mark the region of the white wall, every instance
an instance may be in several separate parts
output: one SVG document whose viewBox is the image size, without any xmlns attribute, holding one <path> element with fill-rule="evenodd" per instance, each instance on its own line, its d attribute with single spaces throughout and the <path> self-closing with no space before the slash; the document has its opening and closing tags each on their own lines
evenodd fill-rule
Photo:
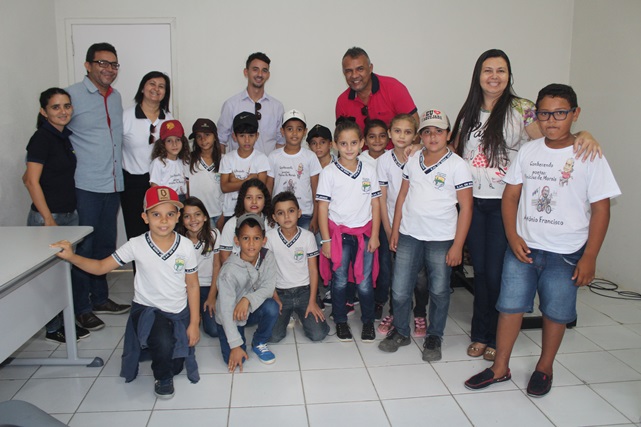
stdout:
<svg viewBox="0 0 641 427">
<path fill-rule="evenodd" d="M 59 55 L 65 56 L 64 19 L 102 17 L 125 18 L 175 18 L 177 68 L 173 84 L 178 87 L 179 117 L 188 128 L 197 117 L 209 117 L 217 122 L 223 100 L 243 89 L 246 83 L 241 73 L 247 56 L 254 51 L 265 51 L 272 59 L 272 75 L 266 90 L 282 101 L 287 109 L 302 109 L 312 123 L 321 122 L 333 128 L 335 99 L 346 86 L 341 73 L 341 58 L 347 48 L 358 44 L 368 51 L 378 73 L 395 76 L 407 85 L 421 111 L 436 105 L 455 117 L 467 92 L 474 63 L 480 52 L 497 46 L 508 53 L 513 63 L 518 93 L 529 98 L 535 96 L 538 89 L 550 81 L 568 81 L 571 40 L 572 1 L 540 0 L 535 8 L 525 2 L 461 0 L 448 2 L 429 0 L 404 0 L 392 2 L 385 0 L 330 0 L 319 2 L 245 0 L 241 2 L 184 0 L 179 4 L 173 0 L 113 0 L 103 3 L 80 0 L 56 0 Z M 534 28 L 547 33 L 554 31 L 556 41 L 545 49 L 532 49 Z M 60 77 L 66 79 L 66 62 L 60 61 Z M 127 73 L 127 64 L 122 64 L 121 74 Z M 544 60 L 550 63 L 548 67 L 538 66 Z M 130 99 L 134 94 L 123 94 L 123 98 Z"/>
<path fill-rule="evenodd" d="M 598 260 L 598 271 L 600 275 L 616 282 L 624 289 L 641 291 L 641 281 L 639 277 L 639 245 L 641 238 L 641 223 L 638 218 L 641 207 L 641 188 L 639 184 L 639 162 L 635 156 L 639 151 L 638 109 L 634 107 L 641 98 L 641 44 L 641 3 L 637 0 L 616 0 L 605 2 L 597 0 L 583 0 L 575 2 L 575 9 L 571 64 L 571 83 L 576 90 L 582 111 L 578 125 L 582 128 L 589 129 L 601 143 L 623 194 L 612 203 L 610 228 Z"/>
<path fill-rule="evenodd" d="M 47 0 L 1 0 L 0 5 L 0 73 L 0 140 L 0 225 L 26 225 L 26 220 L 30 198 L 20 178 L 25 170 L 25 158 L 27 142 L 35 130 L 36 118 L 39 106 L 38 101 L 40 92 L 59 83 L 58 68 L 58 54 L 56 38 L 56 23 L 54 19 L 54 2 Z"/>
</svg>

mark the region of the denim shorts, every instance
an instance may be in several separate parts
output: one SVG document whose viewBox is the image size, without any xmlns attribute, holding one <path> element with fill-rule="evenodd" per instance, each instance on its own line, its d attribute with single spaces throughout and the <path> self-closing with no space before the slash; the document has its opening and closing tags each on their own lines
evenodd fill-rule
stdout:
<svg viewBox="0 0 641 427">
<path fill-rule="evenodd" d="M 509 246 L 506 251 L 502 276 L 501 289 L 496 308 L 501 313 L 519 313 L 532 312 L 535 295 L 538 291 L 540 306 L 540 311 L 549 319 L 554 322 L 563 324 L 572 322 L 577 319 L 576 306 L 577 290 L 576 281 L 571 279 L 575 268 L 583 253 L 584 247 L 572 254 L 560 254 L 531 248 L 530 258 L 534 261 L 529 265 L 518 260 Z"/>
</svg>

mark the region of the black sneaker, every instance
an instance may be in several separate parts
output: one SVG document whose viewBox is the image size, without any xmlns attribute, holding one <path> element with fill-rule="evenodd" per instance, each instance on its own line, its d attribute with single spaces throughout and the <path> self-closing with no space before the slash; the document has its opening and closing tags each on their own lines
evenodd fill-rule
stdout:
<svg viewBox="0 0 641 427">
<path fill-rule="evenodd" d="M 325 294 L 324 298 L 323 298 L 322 302 L 327 305 L 331 305 L 332 303 L 331 290 L 328 290 Z"/>
<path fill-rule="evenodd" d="M 375 319 L 376 321 L 380 321 L 382 318 L 384 305 L 376 303 L 375 306 Z"/>
<path fill-rule="evenodd" d="M 362 332 L 361 337 L 362 342 L 367 343 L 371 343 L 375 341 L 376 335 L 374 326 L 373 322 L 368 322 L 363 324 Z"/>
<path fill-rule="evenodd" d="M 396 352 L 399 347 L 409 345 L 411 341 L 410 337 L 406 337 L 397 332 L 397 331 L 394 327 L 388 334 L 385 339 L 380 342 L 378 348 L 385 352 Z"/>
<path fill-rule="evenodd" d="M 52 342 L 63 344 L 66 343 L 66 338 L 64 326 L 63 326 L 54 332 L 47 332 L 45 336 L 45 340 Z M 90 336 L 90 332 L 83 328 L 76 326 L 76 333 L 77 341 L 86 338 Z"/>
<path fill-rule="evenodd" d="M 47 332 L 45 336 L 45 340 L 51 342 L 55 343 L 62 344 L 66 343 L 66 338 L 64 332 L 64 328 L 61 328 L 53 332 Z"/>
<path fill-rule="evenodd" d="M 163 399 L 171 399 L 174 395 L 175 392 L 172 378 L 165 380 L 155 380 L 154 387 L 154 392 L 157 397 Z"/>
<path fill-rule="evenodd" d="M 100 305 L 93 305 L 93 312 L 96 314 L 122 314 L 126 313 L 130 310 L 131 306 L 123 304 L 118 304 L 108 298 L 105 303 Z"/>
<path fill-rule="evenodd" d="M 349 316 L 353 315 L 355 311 L 354 304 L 348 303 L 346 303 L 346 306 L 347 316 Z"/>
<path fill-rule="evenodd" d="M 532 397 L 541 397 L 547 394 L 551 390 L 553 375 L 548 375 L 540 371 L 534 371 L 528 383 L 527 388 L 527 394 Z"/>
<path fill-rule="evenodd" d="M 80 315 L 76 315 L 76 325 L 88 330 L 93 331 L 99 330 L 105 327 L 105 323 L 100 319 L 92 312 L 88 312 Z"/>
<path fill-rule="evenodd" d="M 75 328 L 76 332 L 76 336 L 78 340 L 87 338 L 91 335 L 90 331 L 86 329 L 76 325 Z"/>
<path fill-rule="evenodd" d="M 422 354 L 422 360 L 429 362 L 437 361 L 441 360 L 442 356 L 441 349 L 441 337 L 430 335 L 424 340 L 424 348 Z"/>
<path fill-rule="evenodd" d="M 336 334 L 339 341 L 346 342 L 350 342 L 354 339 L 353 338 L 351 331 L 348 324 L 346 323 L 337 323 L 336 326 Z"/>
</svg>

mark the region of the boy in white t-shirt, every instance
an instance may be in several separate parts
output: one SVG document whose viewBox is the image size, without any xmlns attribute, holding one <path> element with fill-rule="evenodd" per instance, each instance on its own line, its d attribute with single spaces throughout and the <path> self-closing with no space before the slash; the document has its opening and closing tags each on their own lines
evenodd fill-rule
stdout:
<svg viewBox="0 0 641 427">
<path fill-rule="evenodd" d="M 567 324 L 576 319 L 576 299 L 578 287 L 590 284 L 595 276 L 596 258 L 606 234 L 610 216 L 610 199 L 622 194 L 605 158 L 598 158 L 591 162 L 576 162 L 573 147 L 575 137 L 571 132 L 572 123 L 578 119 L 580 113 L 575 92 L 569 85 L 551 84 L 540 90 L 536 103 L 538 123 L 544 138 L 527 143 L 520 149 L 505 178 L 506 185 L 502 201 L 503 220 L 509 245 L 504 262 L 500 295 L 496 307 L 500 314 L 497 331 L 497 349 L 494 365 L 465 381 L 466 388 L 476 390 L 510 379 L 509 358 L 520 329 L 524 312 L 532 312 L 535 293 L 539 293 L 540 309 L 543 315 L 543 339 L 542 352 L 527 387 L 527 394 L 533 397 L 541 397 L 549 392 L 552 384 L 554 359 L 560 346 Z"/>
<path fill-rule="evenodd" d="M 170 398 L 174 396 L 173 376 L 178 374 L 185 363 L 188 377 L 192 383 L 198 382 L 199 378 L 195 356 L 194 347 L 199 340 L 199 298 L 200 292 L 197 271 L 197 257 L 191 241 L 173 231 L 180 216 L 179 208 L 183 207 L 175 191 L 168 187 L 156 186 L 146 191 L 142 217 L 149 226 L 149 232 L 131 239 L 108 257 L 101 260 L 90 259 L 74 254 L 69 241 L 57 242 L 51 246 L 61 248 L 57 255 L 90 274 L 105 274 L 131 261 L 135 261 L 137 267 L 134 279 L 134 296 L 130 316 L 127 323 L 120 376 L 125 378 L 127 382 L 133 381 L 138 374 L 138 362 L 146 353 L 151 357 L 153 374 L 155 379 L 154 392 L 158 398 Z"/>
<path fill-rule="evenodd" d="M 243 183 L 253 178 L 257 178 L 265 184 L 267 177 L 267 172 L 270 168 L 268 158 L 262 153 L 253 149 L 258 137 L 258 120 L 255 114 L 248 112 L 242 112 L 234 116 L 232 138 L 238 145 L 238 149 L 228 153 L 221 159 L 220 172 L 221 176 L 220 183 L 221 189 L 224 194 L 223 207 L 223 213 L 226 222 L 232 215 L 233 217 L 239 190 Z"/>
<path fill-rule="evenodd" d="M 450 298 L 450 276 L 452 267 L 461 264 L 463 247 L 472 218 L 472 176 L 467 164 L 448 148 L 449 118 L 439 110 L 433 109 L 423 113 L 418 132 L 425 147 L 420 153 L 408 159 L 403 170 L 403 181 L 396 203 L 390 240 L 390 249 L 396 252 L 392 289 L 394 313 L 394 329 L 378 346 L 384 352 L 395 352 L 400 347 L 411 343 L 409 321 L 413 291 L 420 268 L 424 265 L 428 277 L 429 303 L 429 319 L 422 357 L 424 361 L 436 361 L 441 359 L 441 344 L 448 313 Z M 457 213 L 457 203 L 461 211 Z"/>
<path fill-rule="evenodd" d="M 275 255 L 278 274 L 274 300 L 279 304 L 280 314 L 272 333 L 271 342 L 279 342 L 286 336 L 288 324 L 294 313 L 298 316 L 306 336 L 312 341 L 322 341 L 327 335 L 329 328 L 322 311 L 317 304 L 318 280 L 318 248 L 314 235 L 296 224 L 301 214 L 296 195 L 288 190 L 275 196 L 273 200 L 274 212 L 273 217 L 279 225 L 278 229 L 269 230 L 266 235 L 267 241 L 265 247 L 273 251 Z"/>
<path fill-rule="evenodd" d="M 281 132 L 285 139 L 285 146 L 275 150 L 268 157 L 270 168 L 267 173 L 268 177 L 266 183 L 270 193 L 274 196 L 284 191 L 289 191 L 296 194 L 302 213 L 297 225 L 314 233 L 318 230 L 318 221 L 314 202 L 318 183 L 318 176 L 322 169 L 315 153 L 307 149 L 303 149 L 301 145 L 307 131 L 305 114 L 297 110 L 290 110 L 284 114 Z"/>
</svg>

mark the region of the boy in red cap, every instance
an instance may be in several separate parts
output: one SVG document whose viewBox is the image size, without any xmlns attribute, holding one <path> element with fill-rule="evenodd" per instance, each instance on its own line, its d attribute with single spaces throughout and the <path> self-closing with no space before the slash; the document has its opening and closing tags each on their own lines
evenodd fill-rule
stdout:
<svg viewBox="0 0 641 427">
<path fill-rule="evenodd" d="M 134 295 L 130 316 L 127 323 L 120 375 L 130 382 L 135 379 L 138 372 L 138 361 L 151 359 L 155 383 L 154 393 L 160 398 L 170 398 L 174 396 L 173 376 L 181 372 L 184 364 L 190 381 L 195 384 L 199 379 L 194 347 L 199 340 L 199 285 L 197 273 L 197 257 L 191 242 L 173 231 L 180 215 L 179 209 L 183 207 L 175 191 L 166 186 L 155 186 L 146 191 L 141 218 L 149 225 L 149 232 L 131 239 L 108 257 L 101 260 L 90 259 L 74 254 L 70 242 L 62 241 L 50 245 L 62 249 L 57 255 L 90 274 L 105 274 L 131 261 L 135 261 L 137 268 L 134 278 Z"/>
</svg>

